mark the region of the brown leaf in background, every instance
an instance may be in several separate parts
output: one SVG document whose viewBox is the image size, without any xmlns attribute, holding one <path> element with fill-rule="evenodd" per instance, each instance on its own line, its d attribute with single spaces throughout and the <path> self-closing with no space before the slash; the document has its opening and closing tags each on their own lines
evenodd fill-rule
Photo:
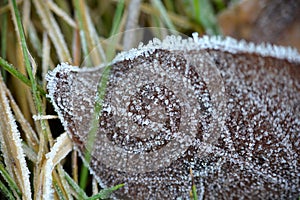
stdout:
<svg viewBox="0 0 300 200">
<path fill-rule="evenodd" d="M 239 3 L 231 7 L 219 15 L 218 20 L 222 31 L 224 35 L 228 35 L 240 39 L 244 39 L 255 42 L 255 43 L 266 42 L 287 46 L 292 46 L 300 50 L 300 1 L 296 0 L 244 0 Z"/>
</svg>

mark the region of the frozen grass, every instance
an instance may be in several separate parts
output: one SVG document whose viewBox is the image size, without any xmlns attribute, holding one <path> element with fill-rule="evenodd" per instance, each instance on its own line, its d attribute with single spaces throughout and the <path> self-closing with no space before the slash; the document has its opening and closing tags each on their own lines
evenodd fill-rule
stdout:
<svg viewBox="0 0 300 200">
<path fill-rule="evenodd" d="M 37 199 L 46 198 L 51 196 L 55 199 L 67 199 L 74 198 L 87 199 L 108 198 L 110 193 L 123 185 L 100 191 L 94 185 L 91 193 L 91 179 L 87 169 L 83 165 L 79 171 L 77 153 L 73 151 L 72 158 L 66 157 L 72 146 L 69 137 L 60 137 L 60 141 L 53 139 L 64 132 L 55 125 L 50 126 L 48 120 L 51 108 L 47 102 L 45 87 L 45 75 L 49 69 L 53 69 L 58 63 L 67 62 L 73 65 L 80 65 L 90 52 L 97 46 L 96 53 L 89 57 L 89 62 L 95 65 L 113 58 L 116 51 L 115 47 L 122 47 L 122 44 L 99 46 L 100 42 L 113 35 L 124 31 L 128 28 L 137 27 L 142 21 L 142 26 L 166 28 L 188 34 L 195 31 L 200 33 L 219 34 L 214 12 L 218 12 L 226 6 L 222 0 L 192 0 L 188 1 L 154 0 L 142 2 L 138 0 L 112 1 L 73 0 L 72 2 L 60 0 L 52 1 L 41 1 L 37 0 L 25 1 L 10 0 L 0 3 L 1 40 L 0 49 L 0 62 L 2 77 L 0 77 L 1 93 L 0 103 L 1 119 L 0 127 L 1 143 L 0 172 L 0 185 L 1 195 L 8 199 Z M 140 16 L 139 20 L 129 20 L 131 15 Z M 49 183 L 49 169 L 52 170 L 52 178 Z M 194 186 L 191 194 L 197 199 Z M 99 91 L 104 91 L 105 85 L 104 82 Z M 72 167 L 68 167 L 65 163 L 72 163 Z M 53 194 L 49 193 L 49 188 L 53 188 Z M 65 172 L 64 167 L 72 170 Z M 27 162 L 20 162 L 23 158 Z"/>
</svg>

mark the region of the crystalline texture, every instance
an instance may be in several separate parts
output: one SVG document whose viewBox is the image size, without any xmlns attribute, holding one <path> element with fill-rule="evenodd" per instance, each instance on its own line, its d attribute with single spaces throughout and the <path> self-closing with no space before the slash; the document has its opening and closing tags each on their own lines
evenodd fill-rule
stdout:
<svg viewBox="0 0 300 200">
<path fill-rule="evenodd" d="M 6 91 L 7 89 L 1 79 L 0 84 L 0 100 L 1 102 L 0 107 L 0 111 L 2 118 L 0 124 L 0 134 L 1 148 L 7 157 L 4 159 L 6 164 L 9 169 L 10 176 L 14 177 L 15 181 L 22 193 L 22 199 L 31 199 L 30 173 L 25 159 L 25 155 L 22 146 L 22 140 L 14 117 L 7 96 Z M 15 166 L 11 168 L 11 166 Z"/>
<path fill-rule="evenodd" d="M 125 187 L 117 191 L 116 198 L 147 199 L 163 199 L 188 198 L 192 183 L 190 173 L 192 168 L 198 193 L 204 198 L 229 199 L 241 198 L 262 199 L 296 199 L 300 193 L 299 151 L 300 115 L 300 56 L 295 49 L 273 46 L 269 44 L 257 45 L 227 38 L 205 36 L 199 39 L 196 33 L 192 38 L 184 40 L 178 37 L 171 36 L 162 41 L 155 39 L 147 45 L 121 53 L 110 64 L 111 70 L 96 138 L 93 147 L 90 169 L 103 187 L 124 183 Z M 97 89 L 103 67 L 91 69 L 79 69 L 66 64 L 62 64 L 47 76 L 48 82 L 49 96 L 65 127 L 80 152 L 84 151 L 92 117 Z"/>
</svg>

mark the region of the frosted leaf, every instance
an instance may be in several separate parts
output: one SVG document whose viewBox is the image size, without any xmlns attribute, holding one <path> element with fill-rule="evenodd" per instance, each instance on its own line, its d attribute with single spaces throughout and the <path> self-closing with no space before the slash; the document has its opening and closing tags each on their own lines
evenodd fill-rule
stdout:
<svg viewBox="0 0 300 200">
<path fill-rule="evenodd" d="M 269 45 L 255 45 L 251 43 L 239 42 L 231 38 L 211 37 L 198 38 L 194 33 L 193 38 L 183 39 L 174 36 L 168 37 L 162 41 L 155 40 L 147 45 L 121 53 L 110 63 L 111 69 L 98 129 L 92 152 L 92 160 L 88 165 L 102 187 L 125 183 L 125 187 L 117 191 L 116 198 L 147 199 L 163 199 L 188 198 L 192 183 L 189 172 L 192 168 L 198 193 L 205 198 L 227 199 L 244 198 L 262 199 L 297 198 L 300 193 L 299 151 L 300 115 L 300 55 L 294 49 Z M 63 63 L 47 75 L 49 96 L 66 130 L 72 138 L 79 151 L 84 152 L 92 118 L 98 84 L 104 66 L 91 69 L 80 69 Z"/>
</svg>

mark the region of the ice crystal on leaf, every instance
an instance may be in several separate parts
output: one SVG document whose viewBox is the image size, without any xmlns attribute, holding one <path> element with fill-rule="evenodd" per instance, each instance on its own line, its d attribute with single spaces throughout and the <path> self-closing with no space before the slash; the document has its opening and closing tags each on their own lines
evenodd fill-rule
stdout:
<svg viewBox="0 0 300 200">
<path fill-rule="evenodd" d="M 189 169 L 192 169 L 197 190 L 205 198 L 224 198 L 228 199 L 243 198 L 260 198 L 264 199 L 297 198 L 300 193 L 299 135 L 300 130 L 300 56 L 295 49 L 267 44 L 257 45 L 227 38 L 205 36 L 201 39 L 195 33 L 192 38 L 184 39 L 174 36 L 168 37 L 162 41 L 155 39 L 147 45 L 121 53 L 109 64 L 111 68 L 102 111 L 100 116 L 96 138 L 91 153 L 92 159 L 89 165 L 91 170 L 102 186 L 111 186 L 121 183 L 127 184 L 114 196 L 118 198 L 147 199 L 162 199 L 189 198 L 192 182 Z M 48 75 L 49 96 L 65 128 L 73 139 L 77 148 L 81 153 L 85 150 L 94 108 L 98 84 L 101 78 L 103 66 L 90 69 L 80 69 L 63 63 Z"/>
</svg>

